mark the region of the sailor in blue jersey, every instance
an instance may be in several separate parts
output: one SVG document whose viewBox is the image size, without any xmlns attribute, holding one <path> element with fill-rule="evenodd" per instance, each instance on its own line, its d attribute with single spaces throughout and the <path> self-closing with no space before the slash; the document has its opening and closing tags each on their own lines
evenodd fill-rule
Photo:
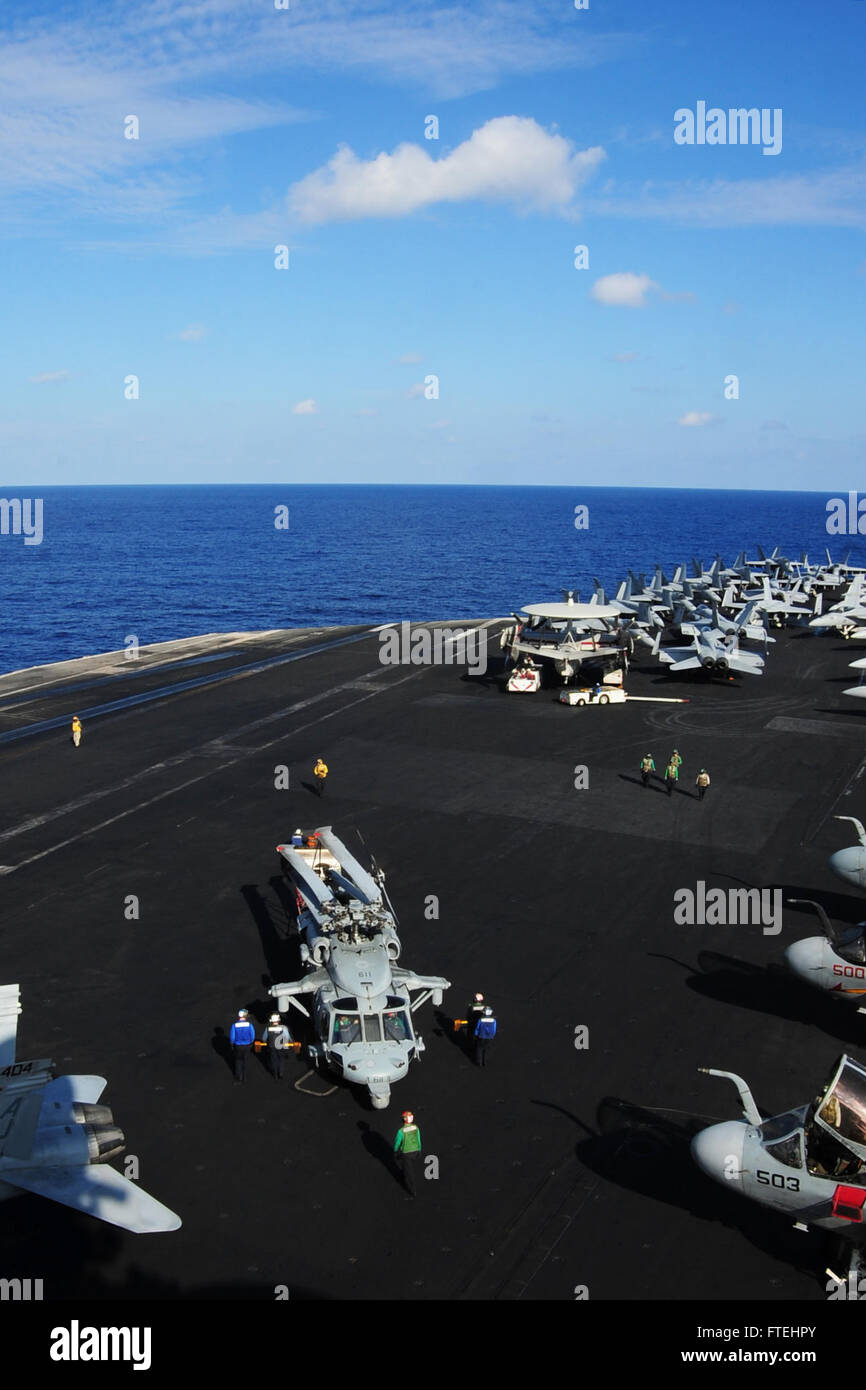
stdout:
<svg viewBox="0 0 866 1390">
<path fill-rule="evenodd" d="M 487 1006 L 478 1021 L 475 1028 L 475 1063 L 482 1068 L 486 1065 L 486 1053 L 497 1032 L 497 1024 L 491 1007 Z"/>
<path fill-rule="evenodd" d="M 236 1022 L 231 1027 L 230 1036 L 234 1057 L 234 1075 L 236 1084 L 242 1083 L 245 1079 L 246 1063 L 247 1056 L 255 1040 L 255 1030 L 249 1019 L 247 1009 L 239 1009 Z"/>
</svg>

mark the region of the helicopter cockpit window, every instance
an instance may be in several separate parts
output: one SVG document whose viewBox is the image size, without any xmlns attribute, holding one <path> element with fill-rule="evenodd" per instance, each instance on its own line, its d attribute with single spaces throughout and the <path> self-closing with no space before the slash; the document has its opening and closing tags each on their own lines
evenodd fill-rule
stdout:
<svg viewBox="0 0 866 1390">
<path fill-rule="evenodd" d="M 332 1043 L 337 1044 L 350 1044 L 360 1040 L 361 1034 L 360 1018 L 357 1014 L 335 1013 L 334 1020 Z"/>
<path fill-rule="evenodd" d="M 378 1042 L 382 1040 L 381 1035 L 381 1022 L 378 1015 L 363 1015 L 364 1027 L 364 1036 L 366 1042 Z"/>
<path fill-rule="evenodd" d="M 383 1015 L 385 1038 L 390 1041 L 401 1042 L 405 1041 L 411 1036 L 405 1012 L 401 1010 L 386 1011 Z"/>
</svg>

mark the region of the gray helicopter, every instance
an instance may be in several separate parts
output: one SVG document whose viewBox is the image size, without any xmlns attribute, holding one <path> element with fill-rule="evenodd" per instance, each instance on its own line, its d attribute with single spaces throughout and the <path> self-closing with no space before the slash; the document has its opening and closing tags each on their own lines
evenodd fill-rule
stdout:
<svg viewBox="0 0 866 1390">
<path fill-rule="evenodd" d="M 424 977 L 396 965 L 401 949 L 395 913 L 384 889 L 384 873 L 374 865 L 372 874 L 363 868 L 328 826 L 318 829 L 304 842 L 276 846 L 296 889 L 301 958 L 308 973 L 299 981 L 274 985 L 269 991 L 283 1014 L 291 1005 L 313 1021 L 315 1040 L 306 1051 L 313 1066 L 325 1063 L 350 1083 L 366 1086 L 374 1109 L 385 1109 L 390 1101 L 390 1084 L 405 1077 L 410 1063 L 424 1050 L 423 1039 L 414 1031 L 412 1014 L 431 997 L 438 1008 L 451 982 L 441 977 Z M 296 996 L 300 995 L 313 995 L 310 1013 Z M 410 991 L 421 990 L 413 1000 Z"/>
<path fill-rule="evenodd" d="M 824 1089 L 809 1103 L 763 1121 L 746 1082 L 737 1074 L 703 1067 L 700 1071 L 732 1081 L 739 1094 L 745 1121 L 721 1122 L 699 1132 L 691 1142 L 692 1157 L 705 1174 L 791 1219 L 795 1227 L 803 1231 L 815 1226 L 845 1240 L 849 1255 L 849 1285 L 861 1269 L 861 1245 L 866 1238 L 866 1067 L 844 1053 L 835 1063 Z M 829 1268 L 827 1272 L 840 1286 L 844 1281 Z"/>
</svg>

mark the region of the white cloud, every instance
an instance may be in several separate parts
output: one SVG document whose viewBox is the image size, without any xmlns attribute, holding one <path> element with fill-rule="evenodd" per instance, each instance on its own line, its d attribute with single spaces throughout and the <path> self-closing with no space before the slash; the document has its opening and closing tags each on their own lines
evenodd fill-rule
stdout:
<svg viewBox="0 0 866 1390">
<path fill-rule="evenodd" d="M 32 384 L 44 384 L 64 381 L 70 378 L 70 371 L 63 369 L 52 372 L 45 372 L 32 376 L 27 380 Z"/>
<path fill-rule="evenodd" d="M 202 325 L 198 324 L 192 324 L 183 330 L 177 335 L 180 341 L 187 342 L 201 342 L 206 338 L 207 332 L 206 328 Z"/>
<path fill-rule="evenodd" d="M 308 398 L 297 403 L 292 409 L 292 413 L 298 415 L 304 415 L 318 413 L 318 407 L 316 403 L 312 398 Z"/>
<path fill-rule="evenodd" d="M 411 398 L 415 398 L 423 396 L 425 392 L 425 385 L 422 381 L 421 383 L 414 383 L 408 390 L 407 395 Z"/>
<path fill-rule="evenodd" d="M 683 416 L 676 422 L 681 426 L 688 427 L 701 427 L 713 422 L 718 418 L 711 412 L 690 411 Z"/>
<path fill-rule="evenodd" d="M 378 411 L 375 409 L 367 407 L 361 407 L 357 413 L 359 416 L 366 417 L 372 417 L 377 415 Z"/>
<path fill-rule="evenodd" d="M 647 274 L 630 272 L 618 272 L 602 277 L 593 284 L 590 293 L 595 300 L 603 305 L 634 308 L 646 307 L 646 295 L 651 290 L 656 290 L 660 288 Z"/>
<path fill-rule="evenodd" d="M 410 352 L 402 355 L 397 359 L 399 364 L 403 365 L 420 363 L 423 359 L 421 354 L 417 352 Z"/>
<path fill-rule="evenodd" d="M 417 144 L 402 143 L 392 154 L 382 153 L 370 160 L 360 160 L 348 146 L 341 146 L 328 164 L 295 183 L 288 192 L 289 214 L 306 223 L 377 217 L 400 217 L 437 203 L 476 200 L 513 203 L 522 207 L 569 212 L 577 192 L 606 156 L 600 146 L 577 152 L 570 140 L 545 130 L 532 119 L 512 115 L 492 118 L 448 154 L 436 159 Z"/>
<path fill-rule="evenodd" d="M 737 180 L 688 180 L 662 183 L 647 181 L 637 190 L 608 183 L 600 197 L 587 201 L 587 211 L 599 215 L 642 219 L 655 219 L 686 225 L 709 227 L 768 226 L 835 226 L 866 227 L 866 164 L 851 164 L 834 170 Z"/>
<path fill-rule="evenodd" d="M 628 364 L 640 360 L 642 355 L 636 351 L 627 351 L 613 354 L 610 360 L 617 363 L 624 364 Z"/>
<path fill-rule="evenodd" d="M 202 155 L 228 137 L 318 117 L 260 93 L 289 89 L 306 71 L 396 85 L 446 98 L 489 89 L 509 76 L 586 69 L 636 51 L 644 41 L 639 34 L 590 32 L 577 21 L 563 28 L 557 5 L 527 5 L 524 0 L 481 0 L 435 8 L 419 0 L 320 0 L 292 5 L 289 14 L 259 0 L 102 0 L 99 4 L 61 7 L 6 6 L 0 72 L 4 101 L 0 186 L 7 194 L 3 222 L 24 231 L 39 217 L 53 227 L 61 216 L 54 202 L 85 217 L 128 219 L 178 228 L 192 199 L 208 193 L 209 171 Z M 122 122 L 130 113 L 140 117 L 141 139 L 125 140 Z M 9 205 L 9 191 L 23 194 L 17 206 Z M 174 249 L 196 251 L 179 237 Z M 235 245 L 244 228 L 229 226 Z"/>
</svg>

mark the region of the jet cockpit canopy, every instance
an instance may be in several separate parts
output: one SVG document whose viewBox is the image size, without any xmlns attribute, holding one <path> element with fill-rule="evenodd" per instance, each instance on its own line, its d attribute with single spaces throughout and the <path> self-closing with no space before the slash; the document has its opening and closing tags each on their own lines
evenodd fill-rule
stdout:
<svg viewBox="0 0 866 1390">
<path fill-rule="evenodd" d="M 866 1069 L 844 1053 L 838 1060 L 820 1099 L 816 1103 L 813 1116 L 813 1124 L 837 1141 L 861 1162 L 866 1162 Z"/>
</svg>

